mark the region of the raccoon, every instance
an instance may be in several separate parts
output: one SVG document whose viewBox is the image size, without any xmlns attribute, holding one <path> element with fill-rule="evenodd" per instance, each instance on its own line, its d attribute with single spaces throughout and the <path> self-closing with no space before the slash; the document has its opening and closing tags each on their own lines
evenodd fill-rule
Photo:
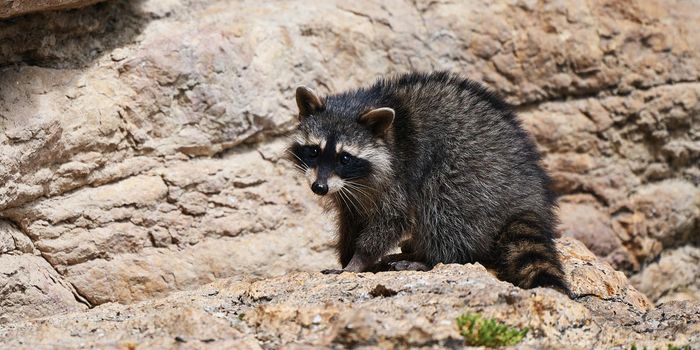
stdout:
<svg viewBox="0 0 700 350">
<path fill-rule="evenodd" d="M 325 198 L 337 214 L 338 237 L 336 248 L 342 270 L 328 270 L 327 273 L 397 270 L 428 270 L 438 263 L 480 263 L 496 271 L 498 277 L 523 288 L 549 286 L 570 294 L 553 240 L 557 220 L 554 212 L 556 198 L 550 187 L 550 179 L 540 164 L 540 157 L 533 142 L 521 126 L 513 110 L 503 101 L 478 83 L 447 72 L 412 73 L 379 80 L 371 86 L 321 98 L 310 89 L 302 86 L 296 89 L 299 124 L 289 148 L 290 158 L 303 173 L 314 193 Z M 386 255 L 399 244 L 402 253 Z"/>
</svg>

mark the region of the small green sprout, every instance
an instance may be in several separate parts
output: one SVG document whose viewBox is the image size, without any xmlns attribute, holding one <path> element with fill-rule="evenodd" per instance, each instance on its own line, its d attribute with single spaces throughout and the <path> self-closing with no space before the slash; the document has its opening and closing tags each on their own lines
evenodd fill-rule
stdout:
<svg viewBox="0 0 700 350">
<path fill-rule="evenodd" d="M 672 344 L 668 344 L 667 346 L 667 350 L 691 350 L 690 346 L 688 345 L 677 346 Z M 638 349 L 635 343 L 631 345 L 630 350 L 648 350 L 646 346 L 642 349 Z M 660 350 L 657 346 L 654 350 Z"/>
<path fill-rule="evenodd" d="M 465 344 L 469 346 L 480 346 L 495 347 L 515 345 L 521 341 L 525 337 L 528 332 L 528 327 L 521 330 L 517 328 L 509 326 L 495 319 L 484 319 L 481 315 L 473 313 L 468 313 L 461 316 L 456 319 L 459 330 L 465 340 Z"/>
</svg>

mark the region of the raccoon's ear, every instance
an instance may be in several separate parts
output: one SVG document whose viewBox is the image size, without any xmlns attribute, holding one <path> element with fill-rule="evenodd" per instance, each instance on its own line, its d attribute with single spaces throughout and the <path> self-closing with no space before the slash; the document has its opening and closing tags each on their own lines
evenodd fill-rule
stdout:
<svg viewBox="0 0 700 350">
<path fill-rule="evenodd" d="M 392 108 L 384 107 L 371 110 L 361 115 L 359 119 L 359 123 L 371 129 L 375 136 L 383 136 L 394 121 L 395 112 Z"/>
<path fill-rule="evenodd" d="M 323 109 L 323 104 L 317 95 L 310 88 L 303 86 L 299 86 L 296 90 L 296 100 L 299 111 L 299 120 L 301 121 L 305 118 Z"/>
</svg>

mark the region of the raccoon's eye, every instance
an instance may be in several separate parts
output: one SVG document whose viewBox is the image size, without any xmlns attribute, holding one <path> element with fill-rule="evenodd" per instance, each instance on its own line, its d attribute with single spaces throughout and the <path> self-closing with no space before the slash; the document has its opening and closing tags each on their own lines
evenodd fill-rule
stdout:
<svg viewBox="0 0 700 350">
<path fill-rule="evenodd" d="M 319 155 L 320 151 L 318 146 L 309 146 L 305 147 L 305 154 L 310 158 L 315 158 Z"/>
<path fill-rule="evenodd" d="M 353 157 L 346 153 L 342 153 L 339 158 L 340 163 L 343 165 L 348 165 L 352 159 L 352 158 Z"/>
</svg>

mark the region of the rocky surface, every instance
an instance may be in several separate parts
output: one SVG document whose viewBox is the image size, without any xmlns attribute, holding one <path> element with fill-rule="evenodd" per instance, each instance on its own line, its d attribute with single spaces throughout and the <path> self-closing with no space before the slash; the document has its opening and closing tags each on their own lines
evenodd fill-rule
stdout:
<svg viewBox="0 0 700 350">
<path fill-rule="evenodd" d="M 431 272 L 399 272 L 329 275 L 317 273 L 298 273 L 262 280 L 220 280 L 196 291 L 176 293 L 163 299 L 129 305 L 105 304 L 84 313 L 74 313 L 0 327 L 0 339 L 7 339 L 5 344 L 16 349 L 90 347 L 106 349 L 137 348 L 234 348 L 238 349 L 331 347 L 340 348 L 369 346 L 375 348 L 420 347 L 437 349 L 460 347 L 463 343 L 454 319 L 465 312 L 474 312 L 520 328 L 529 327 L 528 336 L 515 348 L 628 348 L 632 345 L 665 348 L 669 345 L 700 345 L 700 305 L 683 302 L 672 302 L 652 310 L 646 298 L 629 285 L 624 275 L 601 262 L 579 242 L 572 239 L 562 239 L 558 246 L 563 255 L 567 277 L 576 296 L 573 300 L 551 289 L 523 290 L 496 279 L 480 265 L 439 265 Z"/>
<path fill-rule="evenodd" d="M 296 271 L 313 271 L 334 266 L 331 217 L 324 215 L 303 182 L 283 159 L 284 136 L 294 125 L 293 88 L 302 82 L 324 93 L 366 84 L 380 75 L 411 70 L 450 69 L 484 82 L 513 103 L 542 150 L 561 197 L 562 235 L 579 238 L 616 268 L 625 271 L 654 302 L 697 298 L 696 289 L 675 293 L 686 286 L 697 285 L 697 277 L 672 286 L 658 283 L 656 269 L 675 252 L 695 249 L 700 236 L 700 34 L 700 8 L 693 1 L 592 1 L 584 3 L 505 0 L 494 3 L 395 0 L 321 3 L 205 0 L 115 0 L 76 10 L 32 14 L 0 22 L 0 216 L 7 231 L 0 231 L 0 281 L 11 288 L 0 287 L 0 322 L 96 306 L 108 302 L 130 303 L 205 284 L 219 278 L 269 277 Z M 18 290 L 35 291 L 20 298 Z"/>
<path fill-rule="evenodd" d="M 72 8 L 90 5 L 103 0 L 4 0 L 0 5 L 0 19 L 4 19 L 28 13 L 34 12 Z"/>
<path fill-rule="evenodd" d="M 658 261 L 651 264 L 647 267 L 639 274 L 632 277 L 631 282 L 638 289 L 642 291 L 651 298 L 661 303 L 673 300 L 683 300 L 700 301 L 700 249 L 696 247 L 686 246 L 677 249 L 664 251 Z"/>
</svg>

